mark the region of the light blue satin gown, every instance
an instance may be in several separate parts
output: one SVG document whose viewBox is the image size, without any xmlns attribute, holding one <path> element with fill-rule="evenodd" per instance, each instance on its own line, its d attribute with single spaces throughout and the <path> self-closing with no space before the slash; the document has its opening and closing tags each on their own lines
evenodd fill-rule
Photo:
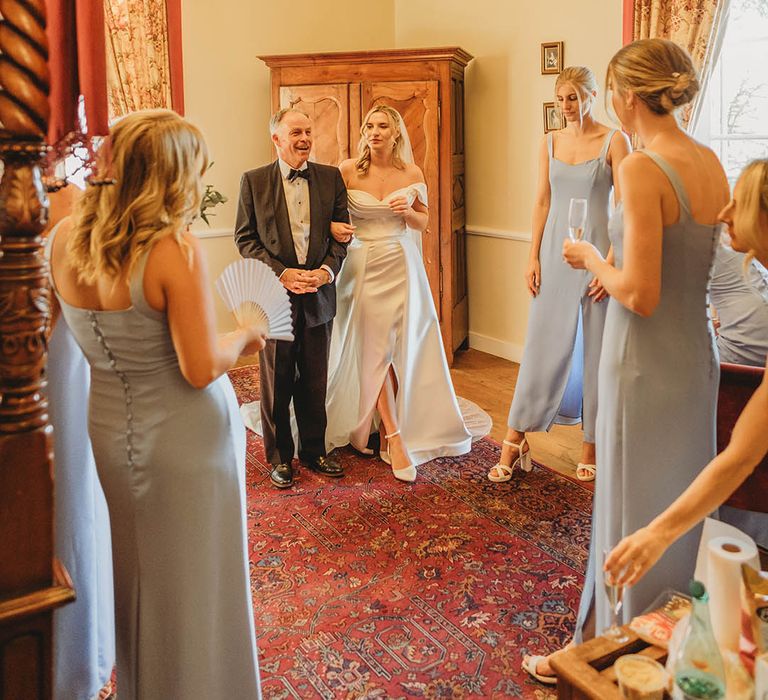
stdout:
<svg viewBox="0 0 768 700">
<path fill-rule="evenodd" d="M 115 661 L 114 611 L 109 517 L 105 498 L 98 479 L 87 428 L 88 384 L 88 365 L 63 318 L 59 318 L 50 337 L 47 370 L 47 390 L 50 422 L 53 428 L 54 472 L 55 551 L 73 580 L 77 600 L 54 611 L 54 700 L 90 700 L 109 682 Z"/>
<path fill-rule="evenodd" d="M 596 634 L 608 628 L 610 614 L 602 580 L 602 554 L 665 510 L 688 486 L 715 455 L 716 410 L 719 366 L 713 331 L 707 312 L 707 289 L 716 245 L 719 239 L 719 225 L 699 224 L 692 218 L 688 197 L 677 174 L 658 154 L 644 151 L 668 177 L 678 197 L 680 213 L 679 222 L 663 228 L 661 290 L 660 302 L 650 317 L 640 317 L 611 297 L 605 324 L 598 382 L 597 470 L 590 566 L 581 601 L 580 623 L 594 599 Z M 685 591 L 694 571 L 700 527 L 680 538 L 638 584 L 625 590 L 621 615 L 625 623 L 642 612 L 666 587 Z M 617 268 L 623 263 L 623 211 L 620 204 L 611 219 L 609 230 Z"/>
<path fill-rule="evenodd" d="M 613 183 L 611 168 L 606 159 L 614 131 L 610 131 L 597 158 L 573 165 L 562 162 L 553 156 L 552 134 L 548 135 L 550 206 L 540 248 L 541 280 L 540 292 L 531 302 L 525 346 L 508 420 L 509 427 L 521 432 L 547 431 L 555 423 L 574 425 L 582 421 L 585 441 L 594 443 L 597 406 L 597 375 L 607 301 L 595 303 L 586 293 L 591 277 L 587 271 L 571 269 L 562 259 L 562 243 L 568 232 L 568 212 L 571 198 L 583 198 L 588 200 L 588 213 L 584 239 L 592 243 L 606 256 L 609 248 L 608 225 L 610 199 Z"/>
<path fill-rule="evenodd" d="M 165 314 L 150 308 L 142 292 L 146 255 L 136 264 L 130 287 L 132 306 L 124 310 L 102 311 L 72 307 L 59 297 L 62 313 L 91 367 L 89 430 L 97 468 L 110 512 L 115 591 L 117 683 L 121 700 L 223 700 L 260 697 L 256 645 L 249 576 L 245 504 L 245 434 L 233 389 L 226 374 L 202 389 L 194 389 L 182 375 Z"/>
</svg>

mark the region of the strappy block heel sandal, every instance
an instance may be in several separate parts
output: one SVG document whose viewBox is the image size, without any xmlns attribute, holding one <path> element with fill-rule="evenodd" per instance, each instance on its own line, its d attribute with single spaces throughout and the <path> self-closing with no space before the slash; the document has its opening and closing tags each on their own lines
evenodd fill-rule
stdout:
<svg viewBox="0 0 768 700">
<path fill-rule="evenodd" d="M 488 472 L 487 478 L 494 483 L 502 483 L 510 480 L 513 474 L 515 467 L 519 466 L 522 471 L 526 472 L 530 472 L 532 468 L 530 449 L 523 451 L 523 448 L 528 446 L 525 436 L 518 444 L 507 440 L 503 440 L 503 444 L 507 446 L 517 448 L 518 454 L 511 465 L 506 465 L 499 462 Z M 493 472 L 501 472 L 500 476 Z"/>
<path fill-rule="evenodd" d="M 406 467 L 399 469 L 392 468 L 393 475 L 399 480 L 407 482 L 413 482 L 416 480 L 417 472 L 415 467 L 412 463 Z M 387 441 L 386 445 L 387 449 L 380 450 L 380 456 L 382 460 L 389 465 L 392 466 L 391 457 L 388 451 L 388 440 L 400 434 L 400 430 L 398 429 L 392 433 L 384 435 L 384 439 Z M 408 454 L 407 449 L 404 451 Z"/>
</svg>

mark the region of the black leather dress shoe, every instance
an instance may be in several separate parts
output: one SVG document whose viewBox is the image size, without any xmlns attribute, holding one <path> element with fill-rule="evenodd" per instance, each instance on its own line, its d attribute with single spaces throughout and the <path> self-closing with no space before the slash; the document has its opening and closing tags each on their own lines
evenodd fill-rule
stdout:
<svg viewBox="0 0 768 700">
<path fill-rule="evenodd" d="M 290 488 L 293 484 L 293 470 L 290 464 L 281 463 L 273 467 L 270 476 L 271 483 L 278 488 Z"/>
<path fill-rule="evenodd" d="M 309 469 L 323 475 L 335 478 L 343 477 L 344 473 L 343 468 L 336 462 L 325 456 L 320 456 L 313 459 L 307 460 L 306 464 Z"/>
</svg>

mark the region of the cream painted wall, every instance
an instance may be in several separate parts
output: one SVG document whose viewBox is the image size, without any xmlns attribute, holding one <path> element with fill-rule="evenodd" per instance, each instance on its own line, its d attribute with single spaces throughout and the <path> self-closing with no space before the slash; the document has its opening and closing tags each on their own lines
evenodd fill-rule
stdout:
<svg viewBox="0 0 768 700">
<path fill-rule="evenodd" d="M 203 222 L 195 228 L 202 234 L 212 279 L 238 255 L 232 239 L 240 176 L 244 171 L 268 162 L 272 154 L 267 125 L 271 111 L 268 69 L 256 56 L 270 54 L 320 52 L 390 48 L 394 46 L 394 0 L 369 3 L 352 0 L 321 2 L 314 0 L 293 0 L 290 4 L 249 0 L 218 0 L 212 3 L 195 0 L 184 0 L 182 10 L 186 116 L 204 130 L 214 164 L 207 180 L 228 197 L 230 202 L 218 207 L 210 231 Z M 222 330 L 231 326 L 230 318 L 217 299 L 217 310 Z"/>
<path fill-rule="evenodd" d="M 471 343 L 477 348 L 516 360 L 520 357 L 525 336 L 529 301 L 522 280 L 529 249 L 529 222 L 536 167 L 536 149 L 542 134 L 542 103 L 553 99 L 554 76 L 540 76 L 540 42 L 564 40 L 566 64 L 586 64 L 595 70 L 601 82 L 608 59 L 621 44 L 621 1 L 584 0 L 580 2 L 534 3 L 517 0 L 389 0 L 369 4 L 354 0 L 293 0 L 288 18 L 279 3 L 220 0 L 213 11 L 208 3 L 186 0 L 183 5 L 184 65 L 187 115 L 205 131 L 215 165 L 208 180 L 231 199 L 217 211 L 212 231 L 198 226 L 201 235 L 221 234 L 203 239 L 212 278 L 238 254 L 231 240 L 240 173 L 270 160 L 271 148 L 266 128 L 270 111 L 269 72 L 256 55 L 266 54 L 460 45 L 476 57 L 467 68 L 466 99 L 467 204 L 469 237 L 468 250 Z M 222 328 L 229 325 L 228 316 L 219 305 Z"/>
<path fill-rule="evenodd" d="M 533 200 L 538 147 L 543 131 L 542 102 L 553 100 L 555 76 L 540 75 L 540 43 L 564 40 L 565 65 L 589 65 L 596 73 L 601 86 L 608 61 L 621 44 L 621 1 L 585 0 L 578 2 L 532 2 L 513 0 L 395 0 L 395 35 L 398 48 L 459 45 L 475 56 L 466 72 L 466 107 L 467 229 L 477 234 L 468 237 L 468 259 L 470 314 L 470 342 L 474 347 L 519 361 L 525 337 L 529 301 L 523 280 L 529 249 L 531 204 Z M 604 118 L 601 98 L 597 117 Z"/>
</svg>

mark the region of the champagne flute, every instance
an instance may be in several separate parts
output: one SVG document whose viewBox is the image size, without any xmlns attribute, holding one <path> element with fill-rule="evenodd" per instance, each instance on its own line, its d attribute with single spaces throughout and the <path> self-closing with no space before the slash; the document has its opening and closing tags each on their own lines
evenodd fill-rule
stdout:
<svg viewBox="0 0 768 700">
<path fill-rule="evenodd" d="M 623 600 L 623 591 L 624 587 L 615 583 L 612 574 L 604 570 L 604 564 L 613 549 L 603 550 L 602 564 L 601 571 L 603 575 L 604 585 L 607 598 L 611 613 L 611 625 L 603 634 L 604 637 L 618 644 L 624 644 L 630 639 L 618 624 L 618 615 L 621 609 Z"/>
<path fill-rule="evenodd" d="M 569 232 L 569 236 L 572 242 L 576 242 L 582 239 L 586 222 L 587 214 L 587 200 L 583 198 L 570 198 L 568 220 Z"/>
</svg>

